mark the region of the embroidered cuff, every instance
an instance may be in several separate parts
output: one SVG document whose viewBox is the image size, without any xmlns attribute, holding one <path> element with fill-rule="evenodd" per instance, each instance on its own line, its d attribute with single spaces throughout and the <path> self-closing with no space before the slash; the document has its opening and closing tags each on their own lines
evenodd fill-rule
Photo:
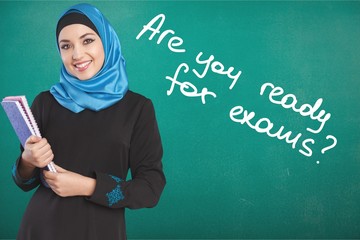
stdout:
<svg viewBox="0 0 360 240">
<path fill-rule="evenodd" d="M 37 186 L 39 181 L 37 171 L 34 171 L 34 173 L 32 177 L 28 179 L 25 179 L 21 177 L 18 171 L 18 167 L 20 159 L 20 156 L 12 167 L 12 176 L 16 184 L 25 191 L 28 191 L 32 189 Z"/>
<path fill-rule="evenodd" d="M 86 199 L 88 199 L 88 200 L 101 205 L 108 207 L 114 208 L 118 207 L 117 205 L 125 198 L 121 188 L 121 184 L 122 180 L 118 177 L 112 175 L 101 173 L 96 173 L 96 185 L 95 190 L 92 196 Z"/>
<path fill-rule="evenodd" d="M 35 183 L 36 177 L 33 177 L 29 179 L 25 179 L 21 178 L 21 177 L 18 172 L 17 169 L 17 167 L 16 163 L 15 163 L 12 168 L 12 175 L 15 180 L 20 183 L 25 185 L 29 185 L 33 183 L 34 181 Z"/>
</svg>

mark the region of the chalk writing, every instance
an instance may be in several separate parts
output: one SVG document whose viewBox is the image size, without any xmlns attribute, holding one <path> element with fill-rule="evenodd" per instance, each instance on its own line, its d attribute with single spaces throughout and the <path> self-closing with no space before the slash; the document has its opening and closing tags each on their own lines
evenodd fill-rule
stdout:
<svg viewBox="0 0 360 240">
<path fill-rule="evenodd" d="M 152 40 L 155 35 L 160 33 L 160 30 L 166 18 L 164 14 L 160 14 L 155 17 L 146 25 L 143 28 L 137 36 L 136 39 L 138 40 L 145 32 L 149 31 L 153 32 L 152 33 L 149 38 L 149 40 Z M 168 43 L 168 47 L 171 51 L 176 52 L 185 52 L 185 49 L 181 49 L 175 48 L 173 47 L 178 47 L 182 45 L 183 43 L 183 39 L 179 37 L 175 36 L 174 36 L 169 39 Z M 162 32 L 157 41 L 157 44 L 160 44 L 162 41 L 166 36 L 166 35 L 170 34 L 174 35 L 175 31 L 169 29 Z M 155 24 L 160 18 L 160 22 L 157 28 L 152 28 L 153 24 Z"/>
<path fill-rule="evenodd" d="M 323 101 L 323 98 L 318 99 L 313 107 L 309 104 L 304 104 L 299 108 L 296 107 L 297 99 L 295 95 L 291 94 L 287 94 L 279 100 L 273 98 L 283 94 L 284 90 L 280 87 L 276 87 L 271 83 L 266 83 L 261 86 L 260 95 L 262 95 L 267 87 L 273 88 L 269 94 L 269 99 L 272 103 L 276 104 L 280 104 L 284 108 L 290 108 L 294 111 L 299 113 L 303 116 L 310 116 L 311 119 L 319 121 L 321 123 L 320 127 L 316 130 L 311 129 L 307 128 L 308 131 L 314 133 L 320 133 L 323 128 L 326 122 L 326 121 L 330 119 L 331 115 L 330 113 L 324 114 L 326 113 L 323 109 L 314 117 L 315 112 L 319 109 Z"/>
<path fill-rule="evenodd" d="M 182 94 L 187 97 L 201 97 L 202 104 L 206 104 L 206 96 L 212 96 L 214 99 L 217 96 L 215 92 L 209 90 L 205 87 L 202 88 L 201 92 L 199 92 L 196 86 L 192 83 L 188 81 L 180 82 L 178 79 L 179 74 L 182 69 L 185 74 L 189 73 L 190 68 L 188 63 L 182 62 L 177 68 L 173 77 L 167 76 L 164 78 L 171 81 L 171 85 L 169 90 L 167 90 L 167 95 L 169 96 L 173 93 L 175 86 L 179 86 L 179 89 Z M 235 68 L 231 66 L 226 69 L 224 65 L 219 60 L 214 61 L 215 59 L 214 55 L 210 55 L 207 59 L 200 59 L 204 52 L 199 52 L 195 59 L 197 64 L 204 67 L 200 72 L 193 67 L 192 71 L 197 78 L 201 79 L 205 77 L 210 69 L 215 74 L 225 75 L 232 80 L 231 84 L 229 88 L 231 91 L 237 82 L 241 74 L 241 71 L 235 71 Z M 159 14 L 147 23 L 135 38 L 138 40 L 147 32 L 152 32 L 148 40 L 152 40 L 157 34 L 160 34 L 156 44 L 160 44 L 167 35 L 175 35 L 175 31 L 171 29 L 168 29 L 164 31 L 161 30 L 166 18 L 164 14 Z M 168 47 L 170 51 L 177 53 L 182 53 L 186 52 L 186 48 L 174 48 L 181 46 L 183 42 L 183 38 L 176 36 L 172 36 L 168 41 Z"/>
<path fill-rule="evenodd" d="M 210 95 L 216 98 L 216 94 L 212 92 L 208 91 L 208 89 L 207 88 L 203 88 L 200 94 L 197 89 L 192 83 L 188 82 L 182 82 L 177 81 L 178 76 L 181 69 L 182 68 L 184 67 L 184 73 L 187 73 L 189 70 L 189 66 L 185 63 L 181 63 L 178 67 L 175 73 L 174 77 L 165 76 L 167 77 L 165 78 L 173 82 L 172 83 L 170 88 L 167 92 L 167 96 L 171 95 L 174 89 L 175 85 L 179 85 L 180 86 L 180 90 L 183 95 L 189 97 L 201 97 L 202 103 L 205 104 L 206 102 L 205 95 Z"/>
<path fill-rule="evenodd" d="M 321 152 L 323 154 L 327 151 L 335 147 L 337 143 L 337 139 L 333 136 L 332 135 L 328 135 L 326 138 L 326 139 L 330 139 L 328 138 L 332 139 L 333 143 L 330 145 L 322 149 Z"/>
<path fill-rule="evenodd" d="M 251 111 L 250 113 L 241 106 L 234 106 L 230 111 L 229 116 L 232 121 L 237 123 L 244 124 L 246 123 L 249 127 L 253 129 L 259 133 L 266 133 L 269 137 L 276 138 L 280 140 L 285 140 L 289 145 L 290 143 L 293 149 L 297 148 L 297 144 L 302 135 L 303 134 L 299 133 L 292 137 L 293 134 L 292 131 L 288 131 L 285 133 L 283 133 L 285 126 L 280 126 L 279 130 L 272 131 L 275 125 L 267 118 L 261 118 L 258 120 L 253 120 L 255 117 L 255 113 Z M 302 141 L 302 147 L 306 150 L 300 149 L 299 152 L 306 156 L 311 156 L 312 152 L 311 148 L 307 145 L 309 141 L 310 142 L 314 143 L 314 139 L 306 139 Z"/>
<path fill-rule="evenodd" d="M 240 78 L 242 71 L 238 70 L 231 66 L 227 67 L 211 54 L 206 56 L 201 50 L 195 58 L 196 67 L 190 67 L 188 63 L 183 62 L 178 65 L 173 76 L 166 76 L 165 79 L 171 82 L 170 88 L 166 92 L 169 97 L 174 91 L 177 85 L 181 93 L 186 97 L 201 98 L 201 103 L 206 104 L 209 97 L 216 98 L 217 96 L 215 92 L 211 91 L 205 86 L 199 91 L 195 84 L 188 80 L 195 76 L 198 79 L 204 79 L 209 72 L 225 76 L 232 81 L 228 90 L 232 90 Z M 297 149 L 299 153 L 307 157 L 311 157 L 313 153 L 313 148 L 316 143 L 314 139 L 305 137 L 302 133 L 285 130 L 285 126 L 282 125 L 278 127 L 268 117 L 256 118 L 255 111 L 249 111 L 239 105 L 232 108 L 229 113 L 229 116 L 232 121 L 243 125 L 245 124 L 259 133 L 263 133 L 272 138 L 276 138 L 282 140 L 291 145 L 292 149 Z M 306 130 L 312 134 L 318 134 L 324 129 L 326 122 L 330 119 L 331 114 L 322 109 L 320 109 L 324 99 L 320 98 L 313 104 L 306 103 L 300 104 L 298 98 L 293 94 L 289 93 L 285 94 L 284 89 L 271 83 L 267 82 L 262 85 L 260 89 L 260 95 L 263 96 L 268 90 L 268 98 L 271 103 L 282 106 L 285 109 L 290 109 L 304 117 L 308 117 L 312 120 L 316 121 L 320 124 L 318 128 L 314 129 L 307 127 Z M 183 53 L 187 51 L 182 45 L 184 41 L 181 37 L 175 35 L 175 31 L 171 29 L 161 30 L 166 18 L 164 14 L 158 14 L 145 25 L 135 38 L 139 40 L 145 33 L 150 32 L 149 40 L 152 40 L 158 34 L 157 44 L 162 43 L 166 38 L 168 42 L 168 48 L 171 52 L 178 53 Z M 337 142 L 337 138 L 331 135 L 327 135 L 326 140 L 331 139 L 332 143 L 321 150 L 322 154 L 336 146 Z M 180 73 L 185 76 L 187 81 L 180 81 L 179 78 Z M 321 162 L 317 161 L 318 165 Z"/>
<path fill-rule="evenodd" d="M 207 73 L 211 63 L 211 68 L 212 72 L 219 74 L 226 75 L 231 79 L 233 80 L 233 81 L 229 88 L 230 90 L 233 88 L 241 74 L 241 71 L 238 71 L 236 75 L 231 75 L 231 74 L 234 69 L 234 67 L 229 67 L 229 69 L 225 71 L 224 72 L 225 67 L 224 66 L 221 62 L 217 61 L 211 62 L 216 58 L 212 55 L 206 60 L 200 60 L 200 56 L 201 57 L 203 53 L 201 52 L 197 55 L 196 60 L 196 62 L 200 64 L 206 64 L 202 74 L 200 74 L 197 70 L 193 69 L 193 72 L 200 78 L 204 78 Z"/>
<path fill-rule="evenodd" d="M 285 126 L 280 126 L 279 130 L 274 131 L 274 123 L 267 118 L 261 118 L 258 120 L 253 120 L 255 117 L 255 112 L 249 112 L 241 106 L 235 106 L 230 110 L 229 115 L 230 119 L 234 122 L 247 125 L 259 133 L 266 133 L 269 137 L 276 138 L 280 140 L 284 140 L 291 145 L 293 149 L 297 148 L 299 140 L 301 143 L 299 150 L 300 153 L 307 157 L 311 157 L 313 153 L 312 147 L 315 143 L 315 140 L 311 138 L 300 140 L 302 137 L 302 132 L 291 138 L 293 134 L 291 130 L 283 133 Z M 303 104 L 299 107 L 297 107 L 298 100 L 294 94 L 287 94 L 283 96 L 284 92 L 283 88 L 279 87 L 275 87 L 272 83 L 264 83 L 260 89 L 260 95 L 264 94 L 265 90 L 269 87 L 272 89 L 269 94 L 268 99 L 273 103 L 281 106 L 286 109 L 291 109 L 304 117 L 309 116 L 312 120 L 316 120 L 321 123 L 319 128 L 315 130 L 308 128 L 306 130 L 314 134 L 320 133 L 323 129 L 325 124 L 330 118 L 331 114 L 326 112 L 325 110 L 321 110 L 317 113 L 323 101 L 321 98 L 317 100 L 313 106 L 307 103 Z M 335 147 L 337 143 L 337 139 L 333 135 L 328 135 L 326 139 L 332 138 L 333 142 L 330 146 L 323 148 L 320 153 L 324 154 L 328 150 Z M 317 161 L 318 165 L 319 161 Z"/>
</svg>

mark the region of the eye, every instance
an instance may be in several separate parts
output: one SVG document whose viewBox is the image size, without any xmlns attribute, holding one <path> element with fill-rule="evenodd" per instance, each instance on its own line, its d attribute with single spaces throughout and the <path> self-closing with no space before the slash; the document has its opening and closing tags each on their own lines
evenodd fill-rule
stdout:
<svg viewBox="0 0 360 240">
<path fill-rule="evenodd" d="M 70 44 L 62 44 L 60 47 L 61 49 L 66 50 L 70 48 Z"/>
<path fill-rule="evenodd" d="M 83 43 L 85 44 L 83 45 L 87 45 L 95 41 L 95 39 L 94 39 L 89 38 L 85 39 Z"/>
</svg>

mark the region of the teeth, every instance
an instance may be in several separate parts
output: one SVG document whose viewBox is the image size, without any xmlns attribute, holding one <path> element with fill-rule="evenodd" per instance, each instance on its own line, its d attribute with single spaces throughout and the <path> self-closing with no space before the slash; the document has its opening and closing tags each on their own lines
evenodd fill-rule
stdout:
<svg viewBox="0 0 360 240">
<path fill-rule="evenodd" d="M 89 64 L 91 61 L 86 62 L 81 64 L 76 64 L 75 67 L 80 68 L 82 68 Z"/>
</svg>

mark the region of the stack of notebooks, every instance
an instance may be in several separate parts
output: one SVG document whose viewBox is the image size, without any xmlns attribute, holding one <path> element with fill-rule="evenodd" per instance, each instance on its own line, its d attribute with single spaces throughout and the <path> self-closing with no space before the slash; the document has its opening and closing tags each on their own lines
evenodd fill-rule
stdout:
<svg viewBox="0 0 360 240">
<path fill-rule="evenodd" d="M 9 96 L 11 97 L 6 97 L 2 100 L 1 104 L 5 111 L 23 147 L 24 147 L 27 139 L 32 135 L 36 136 L 41 137 L 41 135 L 37 124 L 34 118 L 25 96 Z M 56 171 L 52 161 L 47 167 L 49 171 L 56 172 Z"/>
</svg>

